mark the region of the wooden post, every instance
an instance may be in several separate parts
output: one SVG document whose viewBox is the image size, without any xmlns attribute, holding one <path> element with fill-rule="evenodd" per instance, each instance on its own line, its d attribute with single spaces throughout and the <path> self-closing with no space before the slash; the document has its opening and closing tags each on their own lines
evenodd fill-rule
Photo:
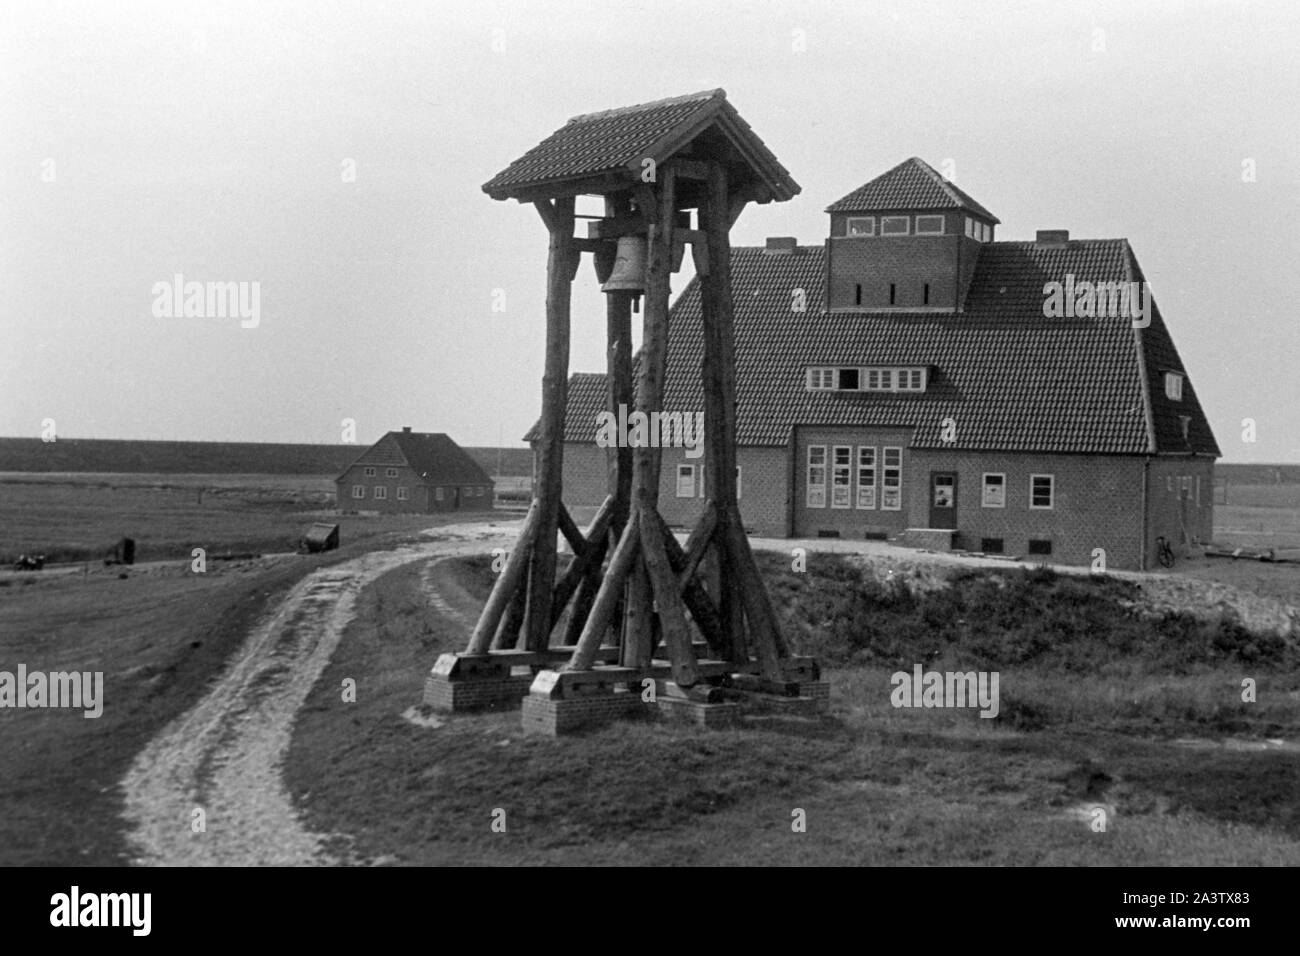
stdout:
<svg viewBox="0 0 1300 956">
<path fill-rule="evenodd" d="M 631 409 L 634 403 L 631 330 L 632 298 L 630 293 L 616 292 L 606 296 L 607 352 L 606 405 L 611 414 L 617 416 L 620 406 Z M 614 497 L 614 508 L 610 525 L 612 539 L 616 543 L 626 527 L 629 516 L 633 468 L 632 449 L 623 444 L 607 450 L 607 489 Z M 610 217 L 626 217 L 631 215 L 630 193 L 624 192 L 605 197 L 605 214 Z M 628 623 L 624 610 L 625 598 L 621 593 L 615 611 L 616 638 L 622 645 Z M 643 571 L 634 569 L 632 579 L 639 590 L 649 586 Z M 648 635 L 648 622 L 639 616 L 631 626 Z M 593 576 L 592 587 L 598 591 L 600 578 Z M 599 567 L 592 573 L 598 576 Z M 598 276 L 603 281 L 609 277 Z"/>
<path fill-rule="evenodd" d="M 649 221 L 643 314 L 643 332 L 637 383 L 636 408 L 649 416 L 651 412 L 662 411 L 664 378 L 666 362 L 669 286 L 675 206 L 675 177 L 671 169 L 661 169 L 657 189 L 640 186 L 636 192 L 639 211 Z M 624 642 L 621 662 L 628 667 L 648 666 L 653 650 L 654 637 L 651 622 L 655 592 L 650 580 L 651 573 L 644 563 L 647 536 L 642 533 L 642 557 L 632 574 L 626 596 Z M 661 457 L 657 442 L 632 449 L 631 525 L 637 523 L 640 509 L 657 509 Z"/>
<path fill-rule="evenodd" d="M 517 589 L 523 584 L 531 553 L 531 545 L 535 538 L 539 508 L 538 502 L 535 498 L 526 516 L 514 548 L 494 586 L 469 642 L 466 653 L 475 655 L 485 653 L 489 650 L 499 623 L 505 615 Z"/>
<path fill-rule="evenodd" d="M 749 658 L 745 640 L 742 604 L 736 592 L 743 584 L 734 560 L 731 527 L 738 517 L 735 507 L 735 392 L 733 316 L 730 294 L 730 262 L 729 229 L 732 218 L 724 167 L 715 162 L 710 164 L 707 197 L 700 210 L 701 226 L 707 237 L 709 272 L 700 278 L 704 350 L 702 370 L 705 402 L 706 494 L 717 507 L 717 525 L 714 533 L 716 566 L 720 585 L 717 596 L 720 613 L 730 647 L 730 660 L 735 666 L 747 665 Z"/>
<path fill-rule="evenodd" d="M 524 626 L 525 649 L 535 651 L 544 650 L 550 643 L 552 592 L 555 580 L 558 515 L 562 492 L 562 465 L 569 357 L 571 285 L 574 271 L 574 257 L 578 255 L 573 243 L 574 196 L 534 203 L 550 231 L 546 305 L 547 327 L 546 354 L 542 387 L 543 392 L 534 499 L 539 506 L 528 577 L 528 595 Z"/>
</svg>

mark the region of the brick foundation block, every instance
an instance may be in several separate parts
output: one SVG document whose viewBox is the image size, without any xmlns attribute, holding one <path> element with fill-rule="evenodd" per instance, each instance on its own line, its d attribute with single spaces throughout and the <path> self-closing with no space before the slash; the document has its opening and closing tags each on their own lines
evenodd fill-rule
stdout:
<svg viewBox="0 0 1300 956">
<path fill-rule="evenodd" d="M 423 696 L 423 702 L 439 712 L 464 712 L 514 706 L 527 695 L 533 679 L 531 673 L 520 676 L 450 677 L 432 673 L 426 680 Z"/>
<path fill-rule="evenodd" d="M 540 694 L 528 694 L 522 698 L 522 722 L 525 733 L 542 734 L 553 737 L 605 724 L 621 717 L 645 714 L 649 705 L 642 702 L 639 692 L 617 691 L 610 693 L 602 693 L 567 699 L 553 698 Z"/>
<path fill-rule="evenodd" d="M 675 696 L 661 695 L 656 698 L 659 713 L 666 718 L 675 721 L 687 722 L 710 729 L 732 727 L 739 723 L 743 708 L 741 704 L 729 702 L 720 702 L 708 703 Z"/>
</svg>

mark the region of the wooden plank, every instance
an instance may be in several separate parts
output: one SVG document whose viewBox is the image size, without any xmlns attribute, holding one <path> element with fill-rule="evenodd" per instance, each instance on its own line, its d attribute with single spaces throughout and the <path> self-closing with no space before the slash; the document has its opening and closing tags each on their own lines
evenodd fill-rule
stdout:
<svg viewBox="0 0 1300 956">
<path fill-rule="evenodd" d="M 537 529 L 540 507 L 535 498 L 526 516 L 519 535 L 502 571 L 495 583 L 470 639 L 465 654 L 483 654 L 488 650 L 498 625 L 517 588 L 522 586 L 525 571 L 530 564 L 531 546 Z"/>
<path fill-rule="evenodd" d="M 673 678 L 681 687 L 692 687 L 700 679 L 677 579 L 667 558 L 662 535 L 666 529 L 660 516 L 652 509 L 639 511 L 642 528 L 642 550 L 651 581 L 660 623 L 673 667 Z"/>
<path fill-rule="evenodd" d="M 531 651 L 547 647 L 551 625 L 551 605 L 555 579 L 556 553 L 555 541 L 562 490 L 562 465 L 568 377 L 572 259 L 574 253 L 571 244 L 575 200 L 570 196 L 556 199 L 551 210 L 546 303 L 547 326 L 546 353 L 542 386 L 542 407 L 537 457 L 535 499 L 540 507 L 529 568 L 528 595 L 524 624 L 525 646 Z"/>
<path fill-rule="evenodd" d="M 630 520 L 627 525 L 611 559 L 610 564 L 578 641 L 571 659 L 566 668 L 581 670 L 589 667 L 608 627 L 615 607 L 619 600 L 623 586 L 639 552 L 639 522 Z"/>
<path fill-rule="evenodd" d="M 665 165 L 671 168 L 677 177 L 698 180 L 707 180 L 709 173 L 709 163 L 701 160 L 694 160 L 675 157 Z"/>
<path fill-rule="evenodd" d="M 501 617 L 491 645 L 493 651 L 514 648 L 518 643 L 525 614 L 527 595 L 526 582 L 523 586 L 517 586 L 505 612 Z"/>
<path fill-rule="evenodd" d="M 665 524 L 664 529 L 665 550 L 676 574 L 681 588 L 683 600 L 694 622 L 704 637 L 711 652 L 728 659 L 730 646 L 726 638 L 724 625 L 716 606 L 700 580 L 684 574 L 689 558 Z"/>
<path fill-rule="evenodd" d="M 710 498 L 706 503 L 704 512 L 689 536 L 684 549 L 684 562 L 678 572 L 681 585 L 685 586 L 695 574 L 717 526 L 717 507 Z"/>
<path fill-rule="evenodd" d="M 736 586 L 739 591 L 755 654 L 759 662 L 762 675 L 770 680 L 781 680 L 783 676 L 780 662 L 784 649 L 779 630 L 764 584 L 754 562 L 737 515 L 726 527 L 732 561 L 731 568 L 737 576 Z"/>
<path fill-rule="evenodd" d="M 589 584 L 588 590 L 590 594 L 583 609 L 576 606 L 565 635 L 571 634 L 575 640 L 588 612 L 598 584 L 600 566 L 603 561 L 607 544 L 606 534 L 612 510 L 612 501 L 609 497 L 596 516 L 586 538 L 574 526 L 574 534 L 584 542 L 580 551 L 576 552 L 562 579 L 556 586 L 552 604 L 552 629 L 558 621 L 570 599 L 580 589 L 580 585 Z M 582 618 L 574 630 L 574 617 Z M 561 517 L 567 517 L 567 511 L 561 510 Z"/>
<path fill-rule="evenodd" d="M 580 555 L 587 549 L 588 541 L 573 520 L 562 500 L 558 508 L 557 517 L 559 529 L 569 544 L 575 556 Z"/>
</svg>

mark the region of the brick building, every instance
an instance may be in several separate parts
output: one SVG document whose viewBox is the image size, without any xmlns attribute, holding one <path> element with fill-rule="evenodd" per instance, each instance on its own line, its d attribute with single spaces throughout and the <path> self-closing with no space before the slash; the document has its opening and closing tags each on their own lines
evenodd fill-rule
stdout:
<svg viewBox="0 0 1300 956">
<path fill-rule="evenodd" d="M 390 432 L 368 449 L 336 479 L 337 506 L 340 511 L 374 511 L 384 513 L 430 513 L 455 510 L 490 510 L 494 503 L 494 483 L 478 464 L 447 435 L 438 433 L 413 433 L 408 426 L 400 432 Z"/>
<path fill-rule="evenodd" d="M 913 157 L 829 206 L 829 236 L 821 246 L 800 246 L 792 239 L 770 239 L 764 248 L 732 248 L 737 374 L 738 475 L 742 516 L 753 533 L 786 537 L 890 538 L 928 547 L 1033 556 L 1070 564 L 1090 564 L 1102 549 L 1107 568 L 1150 569 L 1161 536 L 1179 553 L 1212 536 L 1213 465 L 1220 451 L 1160 312 L 1147 295 L 1144 276 L 1126 239 L 1072 240 L 1065 231 L 1040 231 L 1034 241 L 994 242 L 998 218 L 919 159 Z M 576 374 L 569 382 L 564 469 L 565 497 L 573 504 L 596 504 L 606 494 L 606 450 L 595 445 L 597 415 L 606 407 L 604 375 Z M 703 409 L 698 375 L 702 337 L 699 285 L 693 280 L 671 310 L 665 410 L 689 413 Z M 665 518 L 686 526 L 703 508 L 703 461 L 668 447 L 659 503 Z"/>
</svg>

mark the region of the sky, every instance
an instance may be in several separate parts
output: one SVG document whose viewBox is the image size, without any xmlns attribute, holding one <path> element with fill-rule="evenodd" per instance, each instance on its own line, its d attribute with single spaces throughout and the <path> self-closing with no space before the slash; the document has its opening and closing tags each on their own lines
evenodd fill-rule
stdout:
<svg viewBox="0 0 1300 956">
<path fill-rule="evenodd" d="M 803 188 L 791 202 L 748 207 L 732 231 L 733 245 L 754 245 L 775 234 L 819 245 L 829 229 L 825 206 L 912 155 L 942 170 L 1001 219 L 998 240 L 1032 239 L 1039 228 L 1068 228 L 1073 238 L 1129 238 L 1228 461 L 1300 462 L 1300 320 L 1293 288 L 1300 262 L 1300 3 L 1276 2 L 880 3 L 594 2 L 256 3 L 5 3 L 0 25 L 0 435 L 234 441 L 341 442 L 351 421 L 359 444 L 403 426 L 448 433 L 463 445 L 516 445 L 538 415 L 543 357 L 546 231 L 534 208 L 487 198 L 480 185 L 573 115 L 719 87 Z M 160 287 L 184 281 L 235 283 L 258 294 L 256 318 L 169 314 Z M 571 371 L 604 371 L 604 302 L 587 258 L 574 287 Z"/>
</svg>

